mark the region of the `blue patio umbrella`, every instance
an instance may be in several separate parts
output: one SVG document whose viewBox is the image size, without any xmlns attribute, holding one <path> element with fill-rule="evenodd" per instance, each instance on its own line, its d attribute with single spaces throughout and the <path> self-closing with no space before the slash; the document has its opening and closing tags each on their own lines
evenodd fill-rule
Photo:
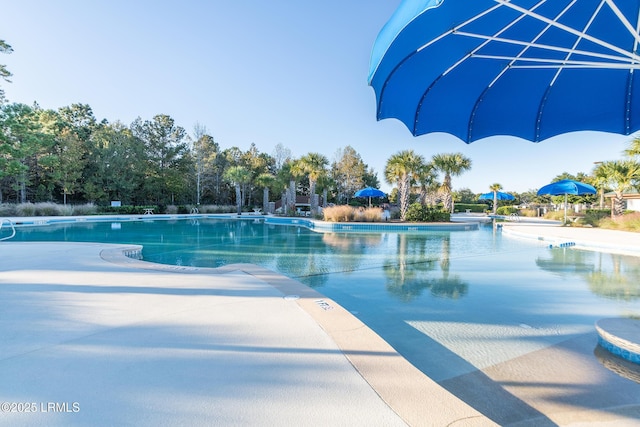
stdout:
<svg viewBox="0 0 640 427">
<path fill-rule="evenodd" d="M 569 194 L 576 195 L 595 194 L 596 190 L 594 186 L 573 180 L 563 180 L 554 182 L 544 186 L 538 190 L 537 195 L 565 195 L 564 210 L 564 222 L 567 223 L 567 201 Z"/>
<path fill-rule="evenodd" d="M 540 141 L 562 133 L 584 130 L 595 130 L 628 135 L 640 129 L 640 83 L 633 72 L 640 67 L 640 57 L 637 53 L 640 0 L 557 0 L 549 1 L 513 0 L 403 0 L 379 34 L 372 51 L 368 82 L 376 93 L 377 119 L 395 118 L 404 123 L 415 136 L 433 132 L 449 132 L 467 143 L 494 135 L 510 135 L 533 141 Z"/>
<path fill-rule="evenodd" d="M 374 197 L 386 197 L 386 194 L 382 191 L 378 189 L 371 187 L 367 187 L 365 188 L 360 190 L 356 192 L 354 196 L 357 197 L 368 197 L 369 199 L 369 206 L 371 206 L 371 198 Z"/>
<path fill-rule="evenodd" d="M 500 200 L 512 200 L 516 198 L 513 195 L 506 193 L 498 191 L 494 192 L 486 193 L 479 195 L 479 200 L 490 200 L 494 201 L 493 211 L 494 215 L 496 212 L 497 204 L 495 201 Z"/>
<path fill-rule="evenodd" d="M 497 191 L 499 192 L 496 192 L 495 197 L 498 200 L 513 200 L 516 198 L 512 195 L 507 193 L 501 192 Z M 492 200 L 494 199 L 494 192 L 489 192 L 491 193 L 486 193 L 482 194 L 479 196 L 479 200 Z"/>
</svg>

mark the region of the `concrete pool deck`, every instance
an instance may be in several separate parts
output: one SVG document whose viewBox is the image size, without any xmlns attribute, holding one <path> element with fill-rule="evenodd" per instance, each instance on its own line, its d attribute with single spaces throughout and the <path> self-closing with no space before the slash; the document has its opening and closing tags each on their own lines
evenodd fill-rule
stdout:
<svg viewBox="0 0 640 427">
<path fill-rule="evenodd" d="M 557 425 L 570 426 L 605 425 L 627 426 L 640 425 L 640 385 L 603 369 L 595 357 L 584 357 L 593 348 L 590 336 L 577 338 L 478 372 L 478 390 L 461 390 L 455 381 L 438 385 L 411 365 L 383 340 L 334 301 L 292 279 L 253 265 L 235 265 L 216 270 L 154 265 L 123 256 L 123 251 L 140 249 L 130 245 L 1 242 L 0 247 L 0 332 L 0 376 L 4 380 L 0 392 L 0 425 L 346 425 L 387 426 L 395 425 L 464 426 L 498 425 L 487 412 L 499 412 L 508 406 L 519 407 L 520 417 L 499 424 L 519 426 Z M 577 229 L 584 233 L 570 236 L 572 240 L 635 245 L 640 256 L 640 239 L 636 233 L 588 235 L 593 229 Z M 478 410 L 459 396 L 494 392 L 496 383 L 505 391 L 495 395 L 492 411 Z M 528 238 L 566 238 L 566 227 L 533 227 Z M 608 399 L 589 390 L 601 386 Z M 527 233 L 525 226 L 517 226 L 520 234 Z"/>
</svg>

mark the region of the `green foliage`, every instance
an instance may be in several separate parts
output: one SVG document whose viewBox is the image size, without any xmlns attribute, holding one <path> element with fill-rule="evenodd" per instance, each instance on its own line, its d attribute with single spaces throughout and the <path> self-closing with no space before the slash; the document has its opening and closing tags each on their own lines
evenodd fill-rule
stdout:
<svg viewBox="0 0 640 427">
<path fill-rule="evenodd" d="M 464 188 L 453 192 L 453 197 L 456 204 L 455 206 L 458 207 L 459 204 L 472 204 L 476 201 L 477 197 L 469 188 Z"/>
<path fill-rule="evenodd" d="M 503 215 L 505 216 L 510 215 L 514 213 L 518 213 L 518 209 L 516 207 L 512 206 L 502 206 L 497 209 L 496 214 L 499 215 Z"/>
<path fill-rule="evenodd" d="M 600 220 L 611 217 L 611 209 L 587 209 L 584 213 L 584 218 L 582 219 L 583 223 L 588 224 L 594 226 L 598 226 Z"/>
<path fill-rule="evenodd" d="M 439 209 L 435 209 L 429 208 L 419 203 L 414 203 L 409 206 L 406 217 L 406 220 L 410 222 L 450 222 L 450 213 Z"/>
<path fill-rule="evenodd" d="M 463 212 L 467 210 L 469 210 L 474 213 L 483 213 L 488 207 L 488 205 L 483 203 L 456 203 L 455 206 L 455 210 L 459 212 Z"/>
<path fill-rule="evenodd" d="M 144 214 L 146 209 L 154 209 L 154 213 L 163 213 L 164 211 L 161 206 L 156 205 L 134 206 L 128 205 L 123 206 L 102 206 L 98 208 L 98 213 L 105 214 L 137 214 Z"/>
</svg>

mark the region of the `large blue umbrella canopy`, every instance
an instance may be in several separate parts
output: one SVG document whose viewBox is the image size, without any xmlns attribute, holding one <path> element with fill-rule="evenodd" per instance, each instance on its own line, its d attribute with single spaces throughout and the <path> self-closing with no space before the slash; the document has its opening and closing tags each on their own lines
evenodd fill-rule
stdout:
<svg viewBox="0 0 640 427">
<path fill-rule="evenodd" d="M 403 122 L 415 136 L 436 131 L 450 133 L 468 143 L 494 135 L 512 135 L 532 141 L 540 141 L 562 133 L 583 130 L 596 130 L 628 135 L 640 129 L 640 82 L 636 82 L 634 71 L 640 67 L 638 23 L 640 0 L 561 0 L 545 1 L 523 0 L 404 0 L 381 31 L 372 49 L 369 82 L 376 92 L 377 119 L 396 118 Z"/>
<path fill-rule="evenodd" d="M 360 190 L 355 193 L 355 197 L 385 197 L 386 195 L 385 193 L 378 189 L 371 187 L 367 187 L 365 188 Z"/>
<path fill-rule="evenodd" d="M 507 193 L 501 192 L 497 191 L 499 192 L 496 192 L 495 197 L 498 200 L 513 200 L 516 198 L 512 195 Z M 494 194 L 495 193 L 491 192 L 490 193 L 486 193 L 482 194 L 479 196 L 479 200 L 483 200 L 485 199 L 489 200 L 493 200 L 494 198 Z"/>
<path fill-rule="evenodd" d="M 371 206 L 371 198 L 374 197 L 386 197 L 386 194 L 382 191 L 378 189 L 371 187 L 367 187 L 365 188 L 360 190 L 356 192 L 354 196 L 357 197 L 368 197 L 369 199 L 369 206 Z"/>
<path fill-rule="evenodd" d="M 565 195 L 564 212 L 564 218 L 565 224 L 567 219 L 567 199 L 569 194 L 576 195 L 595 194 L 597 190 L 593 186 L 578 181 L 565 179 L 565 180 L 557 181 L 544 186 L 538 190 L 537 195 Z"/>
</svg>

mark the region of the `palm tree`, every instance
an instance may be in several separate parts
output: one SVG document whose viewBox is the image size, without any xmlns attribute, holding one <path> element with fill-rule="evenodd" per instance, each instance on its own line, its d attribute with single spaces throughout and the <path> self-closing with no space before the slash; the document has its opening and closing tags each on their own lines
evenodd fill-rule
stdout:
<svg viewBox="0 0 640 427">
<path fill-rule="evenodd" d="M 624 154 L 630 157 L 640 156 L 640 137 L 635 137 L 631 142 L 628 148 L 624 152 Z"/>
<path fill-rule="evenodd" d="M 503 188 L 501 184 L 497 183 L 493 183 L 489 188 L 493 193 L 493 207 L 492 211 L 494 215 L 496 214 L 497 210 L 497 200 L 498 202 L 497 196 L 497 192 L 498 192 Z"/>
<path fill-rule="evenodd" d="M 419 201 L 424 205 L 431 205 L 430 201 L 434 198 L 429 196 L 436 191 L 433 190 L 440 184 L 437 181 L 437 175 L 434 169 L 434 165 L 430 163 L 426 163 L 415 173 L 415 178 L 420 188 Z"/>
<path fill-rule="evenodd" d="M 451 193 L 452 192 L 451 177 L 460 175 L 471 168 L 471 159 L 467 158 L 461 153 L 453 153 L 449 154 L 439 154 L 433 156 L 432 161 L 436 169 L 437 170 L 444 173 L 444 179 L 441 188 L 443 199 L 444 208 L 451 213 L 453 213 L 454 205 Z"/>
<path fill-rule="evenodd" d="M 392 184 L 396 183 L 398 187 L 398 198 L 400 210 L 400 219 L 404 221 L 408 210 L 409 202 L 409 195 L 412 181 L 415 177 L 424 167 L 425 162 L 424 157 L 416 153 L 412 150 L 405 150 L 391 156 L 387 161 L 385 169 L 385 178 L 388 184 Z"/>
<path fill-rule="evenodd" d="M 316 182 L 322 177 L 327 174 L 327 167 L 329 163 L 328 159 L 323 155 L 318 153 L 308 153 L 297 161 L 295 165 L 299 172 L 308 176 L 310 187 L 310 209 L 312 214 L 315 214 L 317 209 L 317 199 L 315 196 Z"/>
<path fill-rule="evenodd" d="M 235 187 L 236 196 L 237 210 L 238 215 L 241 215 L 241 208 L 243 199 L 241 193 L 241 186 L 249 181 L 251 177 L 250 171 L 246 168 L 242 166 L 233 166 L 225 171 L 224 176 L 227 180 L 233 183 Z"/>
<path fill-rule="evenodd" d="M 604 176 L 615 193 L 615 200 L 612 207 L 612 217 L 623 214 L 624 204 L 623 193 L 632 189 L 640 183 L 640 163 L 630 160 L 622 160 L 620 161 L 607 161 L 600 163 L 596 169 L 595 174 Z"/>
<path fill-rule="evenodd" d="M 604 194 L 606 190 L 609 180 L 606 174 L 604 169 L 598 166 L 594 169 L 592 176 L 588 182 L 595 187 L 598 191 L 600 195 L 599 200 L 600 198 L 599 205 L 600 209 L 604 209 Z M 598 162 L 598 165 L 602 165 L 602 162 Z"/>
<path fill-rule="evenodd" d="M 267 173 L 262 173 L 255 179 L 256 185 L 257 185 L 263 188 L 263 213 L 272 213 L 269 210 L 269 188 L 275 183 L 276 179 L 274 175 Z"/>
</svg>

